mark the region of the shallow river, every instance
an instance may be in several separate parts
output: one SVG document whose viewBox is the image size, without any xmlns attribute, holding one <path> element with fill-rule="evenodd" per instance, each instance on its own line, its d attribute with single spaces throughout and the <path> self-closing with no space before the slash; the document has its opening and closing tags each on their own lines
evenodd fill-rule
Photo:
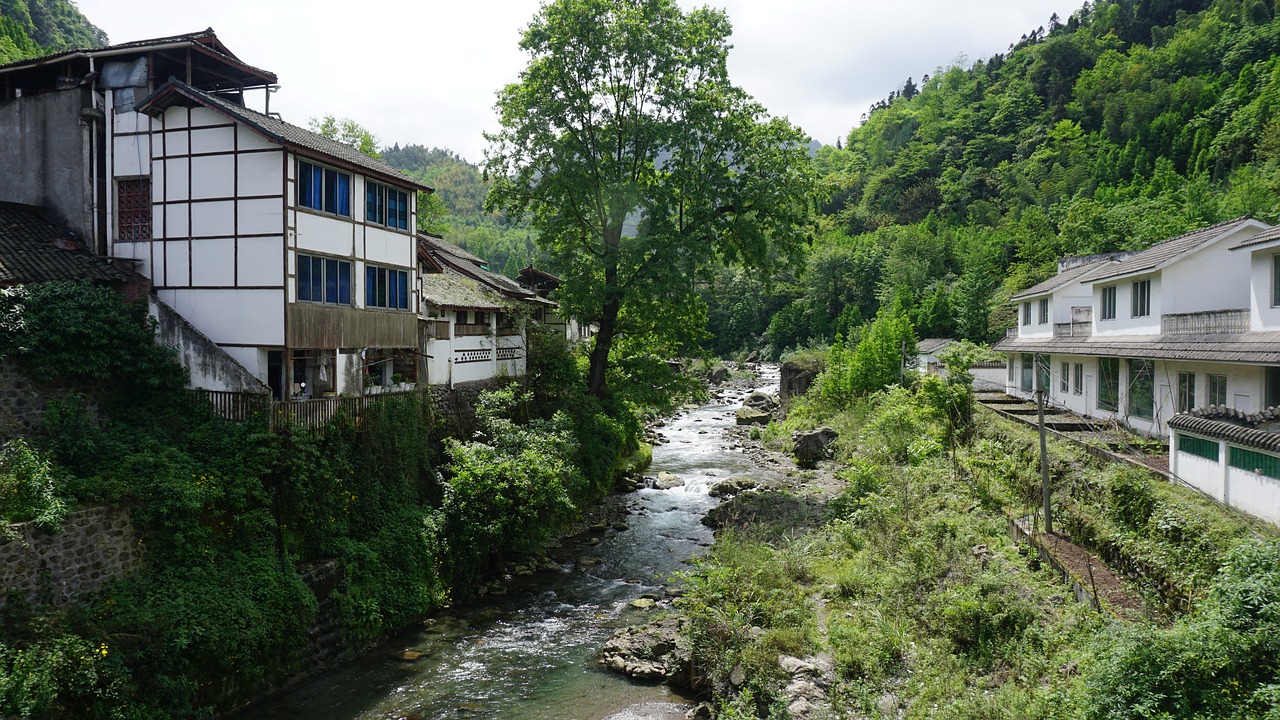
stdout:
<svg viewBox="0 0 1280 720">
<path fill-rule="evenodd" d="M 766 475 L 739 450 L 729 450 L 721 430 L 734 423 L 734 413 L 745 394 L 728 393 L 725 398 L 686 412 L 661 429 L 670 443 L 655 447 L 649 476 L 665 471 L 680 475 L 685 485 L 669 490 L 643 489 L 627 496 L 628 529 L 606 533 L 595 546 L 583 546 L 577 563 L 512 582 L 506 596 L 486 598 L 440 615 L 432 626 L 396 638 L 365 655 L 243 713 L 240 718 L 354 720 L 494 718 L 504 720 L 675 720 L 683 717 L 690 703 L 663 685 L 638 684 L 598 668 L 594 656 L 615 629 L 640 621 L 644 612 L 631 609 L 628 603 L 646 593 L 661 594 L 671 575 L 685 567 L 683 561 L 712 544 L 712 533 L 699 520 L 717 501 L 708 495 L 709 486 L 732 475 Z M 759 385 L 769 392 L 777 392 L 777 366 L 763 366 Z M 390 659 L 392 652 L 410 648 L 425 653 L 415 664 Z"/>
</svg>

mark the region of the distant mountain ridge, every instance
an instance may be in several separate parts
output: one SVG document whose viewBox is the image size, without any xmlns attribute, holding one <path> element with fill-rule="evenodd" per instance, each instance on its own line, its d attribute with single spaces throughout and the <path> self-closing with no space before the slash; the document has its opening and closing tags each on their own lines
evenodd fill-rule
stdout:
<svg viewBox="0 0 1280 720">
<path fill-rule="evenodd" d="M 108 39 L 106 33 L 94 25 L 68 0 L 0 0 L 0 64 L 68 49 L 106 46 Z"/>
</svg>

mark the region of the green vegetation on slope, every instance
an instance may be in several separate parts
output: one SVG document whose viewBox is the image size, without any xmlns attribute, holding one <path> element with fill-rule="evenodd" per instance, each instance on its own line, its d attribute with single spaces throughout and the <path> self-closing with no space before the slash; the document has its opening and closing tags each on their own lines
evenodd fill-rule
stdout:
<svg viewBox="0 0 1280 720">
<path fill-rule="evenodd" d="M 822 392 L 842 374 L 828 372 L 808 395 L 793 402 L 791 416 L 764 432 L 778 446 L 796 430 L 827 424 L 842 431 L 833 471 L 845 484 L 815 526 L 812 513 L 791 516 L 778 510 L 815 501 L 784 493 L 731 500 L 774 509 L 763 522 L 721 531 L 711 552 L 687 578 L 688 592 L 678 605 L 688 620 L 683 641 L 716 697 L 717 718 L 788 718 L 790 675 L 780 657 L 829 658 L 836 673 L 825 692 L 836 717 L 1056 720 L 1081 719 L 1280 718 L 1280 543 L 1184 488 L 1158 482 L 1137 469 L 1104 465 L 1072 446 L 1050 445 L 1056 511 L 1078 541 L 1141 572 L 1133 588 L 1151 609 L 1123 620 L 1072 600 L 1070 590 L 1033 549 L 1019 548 L 1009 538 L 1008 518 L 1030 515 L 1039 504 L 1035 431 L 982 411 L 968 419 L 966 383 L 924 378 L 917 386 L 850 395 Z"/>
<path fill-rule="evenodd" d="M 101 47 L 107 44 L 107 35 L 89 22 L 69 0 L 0 0 L 0 64 L 67 49 Z"/>
<path fill-rule="evenodd" d="M 921 337 L 957 336 L 979 341 L 994 339 L 1013 320 L 1006 297 L 1050 275 L 1061 256 L 1141 248 L 1187 231 L 1244 214 L 1275 222 L 1280 204 L 1280 19 L 1273 4 L 1256 0 L 1185 0 L 1154 3 L 1135 0 L 1102 0 L 1025 38 L 1007 53 L 938 71 L 918 88 L 879 104 L 841 146 L 820 148 L 816 159 L 832 194 L 822 209 L 824 225 L 802 268 L 782 270 L 771 279 L 746 278 L 726 271 L 705 291 L 716 353 L 767 346 L 775 352 L 812 342 L 825 343 L 874 318 L 881 304 L 901 303 Z M 740 301 L 747 293 L 761 297 L 759 304 Z"/>
<path fill-rule="evenodd" d="M 654 399 L 652 378 L 616 378 L 617 394 L 604 402 L 585 394 L 579 359 L 560 337 L 536 335 L 527 388 L 483 397 L 474 424 L 456 428 L 451 440 L 428 394 L 390 396 L 370 405 L 358 423 L 341 414 L 319 431 L 294 427 L 271 433 L 264 417 L 239 423 L 223 420 L 184 386 L 185 375 L 168 350 L 155 346 L 144 303 L 126 304 L 109 289 L 84 284 L 53 283 L 8 290 L 0 296 L 0 353 L 34 380 L 85 390 L 49 401 L 41 432 L 0 452 L 0 517 L 56 526 L 69 506 L 120 504 L 130 509 L 147 561 L 97 595 L 65 609 L 10 596 L 0 617 L 0 717 L 156 718 L 205 716 L 229 708 L 300 669 L 321 601 L 301 579 L 306 568 L 336 559 L 344 570 L 327 600 L 334 605 L 347 648 L 359 649 L 410 624 L 454 596 L 465 597 L 500 563 L 537 551 L 575 513 L 601 498 L 638 450 L 639 412 L 623 390 L 642 386 Z"/>
</svg>

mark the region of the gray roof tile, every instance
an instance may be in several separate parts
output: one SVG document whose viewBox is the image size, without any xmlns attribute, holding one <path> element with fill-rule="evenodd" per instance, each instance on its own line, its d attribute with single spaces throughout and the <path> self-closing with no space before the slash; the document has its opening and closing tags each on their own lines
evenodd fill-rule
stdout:
<svg viewBox="0 0 1280 720">
<path fill-rule="evenodd" d="M 1269 242 L 1280 240 L 1280 226 L 1276 226 L 1262 232 L 1229 248 L 1233 250 L 1260 245 Z"/>
<path fill-rule="evenodd" d="M 392 181 L 402 186 L 431 191 L 431 188 L 384 162 L 366 155 L 353 147 L 268 115 L 250 109 L 222 97 L 205 92 L 175 79 L 171 79 L 137 105 L 139 112 L 161 111 L 184 98 L 223 113 L 235 120 L 251 127 L 275 142 L 335 160 Z"/>
<path fill-rule="evenodd" d="M 1246 215 L 1194 231 L 1159 243 L 1120 261 L 1099 266 L 1095 272 L 1088 275 L 1085 280 L 1092 282 L 1154 270 L 1183 255 L 1197 249 L 1252 218 Z"/>
<path fill-rule="evenodd" d="M 507 305 L 499 294 L 472 278 L 466 276 L 450 268 L 445 268 L 443 273 L 426 273 L 421 276 L 423 296 L 429 303 L 442 307 L 476 310 L 500 310 Z"/>
<path fill-rule="evenodd" d="M 1014 294 L 1010 300 L 1019 300 L 1029 297 L 1050 293 L 1072 282 L 1081 278 L 1090 272 L 1098 270 L 1100 264 L 1109 260 L 1108 256 L 1099 256 L 1098 260 L 1069 268 L 1038 284 Z"/>
<path fill-rule="evenodd" d="M 1194 412 L 1178 414 L 1169 420 L 1168 426 L 1175 430 L 1190 432 L 1212 438 L 1226 440 L 1235 444 L 1276 452 L 1280 452 L 1280 433 L 1264 431 L 1208 417 L 1198 415 Z"/>
<path fill-rule="evenodd" d="M 93 255 L 82 246 L 72 233 L 44 219 L 38 207 L 0 202 L 0 285 L 11 285 L 62 280 L 83 280 L 112 283 L 126 281 L 127 274 L 104 258 Z"/>
<path fill-rule="evenodd" d="M 1240 333 L 1190 334 L 1168 334 L 1144 336 L 1103 336 L 1026 339 L 1007 338 L 994 345 L 995 349 L 1006 352 L 1027 352 L 1100 356 L 1256 364 L 1280 364 L 1280 332 L 1245 332 Z"/>
</svg>

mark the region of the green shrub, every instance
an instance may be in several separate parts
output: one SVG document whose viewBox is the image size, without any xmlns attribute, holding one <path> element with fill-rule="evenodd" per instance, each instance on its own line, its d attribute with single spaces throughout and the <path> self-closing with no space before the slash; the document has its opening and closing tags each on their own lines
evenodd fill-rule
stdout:
<svg viewBox="0 0 1280 720">
<path fill-rule="evenodd" d="M 0 519 L 10 522 L 32 521 L 38 526 L 48 530 L 57 530 L 68 512 L 67 503 L 57 495 L 51 464 L 20 437 L 7 442 L 0 451 Z"/>
<path fill-rule="evenodd" d="M 1015 589 L 1007 580 L 996 573 L 988 571 L 981 574 L 972 582 L 953 584 L 931 598 L 929 614 L 937 619 L 941 635 L 949 640 L 957 652 L 982 660 L 998 657 L 1040 618 L 1034 605 L 1028 600 L 1019 596 Z"/>
<path fill-rule="evenodd" d="M 1150 481 L 1145 472 L 1137 469 L 1131 469 L 1127 471 L 1115 473 L 1111 480 L 1108 491 L 1109 510 L 1112 518 L 1131 530 L 1138 530 L 1145 526 L 1155 511 L 1156 499 L 1150 487 Z"/>
</svg>

